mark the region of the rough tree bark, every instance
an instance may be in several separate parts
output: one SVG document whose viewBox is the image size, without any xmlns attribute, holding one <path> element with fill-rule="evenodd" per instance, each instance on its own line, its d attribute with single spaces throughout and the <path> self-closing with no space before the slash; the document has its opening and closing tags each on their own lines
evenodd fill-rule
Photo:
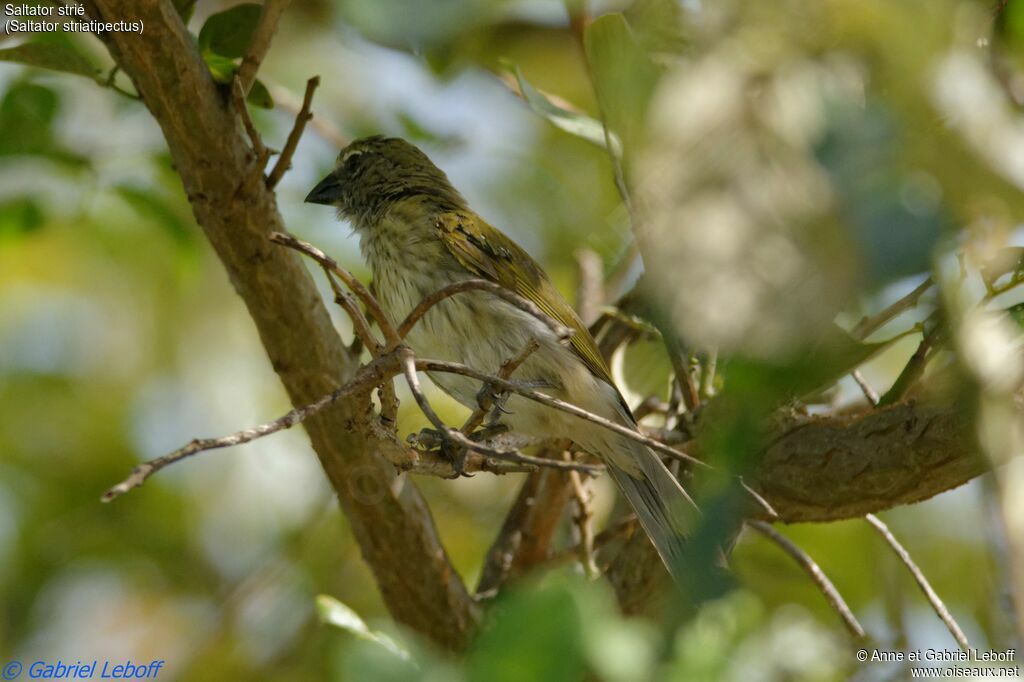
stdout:
<svg viewBox="0 0 1024 682">
<path fill-rule="evenodd" d="M 195 215 L 252 318 L 271 363 L 296 407 L 311 402 L 351 378 L 358 360 L 347 353 L 304 266 L 293 253 L 270 243 L 269 234 L 284 230 L 273 192 L 268 188 L 227 94 L 217 87 L 169 0 L 92 0 L 85 3 L 93 15 L 108 20 L 141 18 L 145 24 L 144 34 L 113 33 L 100 36 L 123 71 L 128 74 L 162 130 Z M 757 480 L 751 481 L 786 521 L 825 521 L 857 516 L 924 499 L 963 483 L 985 470 L 984 461 L 973 453 L 970 436 L 956 410 L 906 404 L 856 417 L 819 417 L 786 424 L 766 452 Z M 439 539 L 428 509 L 416 488 L 376 454 L 394 445 L 377 438 L 368 426 L 372 408 L 368 393 L 304 422 L 309 437 L 393 617 L 450 650 L 465 646 L 477 619 L 477 606 L 452 568 Z M 634 551 L 633 556 L 659 569 L 652 551 Z M 544 547 L 551 527 L 535 520 L 529 524 L 545 529 Z M 528 538 L 513 553 L 532 547 Z M 640 579 L 636 591 L 650 585 Z M 529 498 L 516 507 L 530 507 Z"/>
</svg>

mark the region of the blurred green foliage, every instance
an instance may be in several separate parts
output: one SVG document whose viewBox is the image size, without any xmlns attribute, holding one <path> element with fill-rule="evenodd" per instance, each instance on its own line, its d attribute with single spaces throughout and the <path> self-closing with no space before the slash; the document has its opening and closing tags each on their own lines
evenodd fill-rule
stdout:
<svg viewBox="0 0 1024 682">
<path fill-rule="evenodd" d="M 391 624 L 303 436 L 296 432 L 184 463 L 109 508 L 97 496 L 136 464 L 198 436 L 223 434 L 276 416 L 288 406 L 247 319 L 195 223 L 158 131 L 142 104 L 103 88 L 112 64 L 82 36 L 42 36 L 0 50 L 0 205 L 0 659 L 166 658 L 168 679 L 519 680 L 796 680 L 879 679 L 901 671 L 855 666 L 852 645 L 816 589 L 786 555 L 760 537 L 741 536 L 731 560 L 739 590 L 706 593 L 676 629 L 619 615 L 605 583 L 587 583 L 572 571 L 532 577 L 500 594 L 466 660 L 456 661 Z M 573 252 L 586 247 L 602 257 L 610 302 L 630 289 L 639 270 L 615 175 L 641 187 L 654 150 L 672 161 L 651 175 L 680 182 L 666 208 L 668 235 L 657 245 L 672 273 L 701 275 L 663 288 L 674 301 L 690 294 L 710 321 L 748 324 L 721 356 L 709 450 L 731 471 L 743 472 L 762 443 L 761 420 L 781 403 L 805 401 L 818 410 L 852 403 L 857 389 L 843 376 L 856 365 L 880 389 L 892 383 L 919 340 L 899 336 L 941 304 L 933 299 L 864 342 L 845 332 L 857 318 L 892 302 L 959 246 L 972 273 L 1019 240 L 1023 29 L 1022 3 L 1011 1 L 994 22 L 981 1 L 680 2 L 651 0 L 593 3 L 594 21 L 571 22 L 588 4 L 502 0 L 293 2 L 249 101 L 268 108 L 298 96 L 309 75 L 322 74 L 316 114 L 349 134 L 384 133 L 407 135 L 426 148 L 481 211 L 536 254 L 568 297 L 578 281 Z M 1013 643 L 1001 536 L 991 526 L 993 482 L 985 480 L 888 517 L 976 646 L 1002 648 Z M 786 532 L 821 563 L 880 644 L 892 647 L 953 647 L 900 566 L 863 523 L 787 527 Z M 455 567 L 472 583 L 519 480 L 480 475 L 470 481 L 420 481 Z M 310 129 L 278 194 L 288 226 L 366 275 L 346 230 L 300 201 L 337 152 Z M 230 83 L 255 24 L 257 4 L 175 2 L 216 81 Z M 647 327 L 612 365 L 630 400 L 669 399 L 669 360 Z M 705 491 L 704 565 L 710 564 L 735 515 L 735 492 L 723 478 Z M 254 114 L 270 145 L 280 147 L 294 114 L 282 106 Z M 759 352 L 778 316 L 792 315 L 783 352 Z M 787 248 L 803 257 L 784 286 L 773 289 Z M 737 282 L 770 288 L 764 305 L 747 305 Z M 602 523 L 613 513 L 611 490 L 598 481 L 597 512 Z M 728 241 L 729 217 L 746 210 L 751 231 Z M 426 425 L 407 400 L 399 416 L 403 433 Z M 446 417 L 461 414 L 451 402 L 433 395 Z M 998 301 L 1018 321 L 1020 303 Z M 999 272 L 1016 278 L 1019 258 Z M 682 338 L 702 351 L 699 332 Z M 684 260 L 695 253 L 714 268 Z M 558 543 L 573 542 L 566 523 Z"/>
</svg>

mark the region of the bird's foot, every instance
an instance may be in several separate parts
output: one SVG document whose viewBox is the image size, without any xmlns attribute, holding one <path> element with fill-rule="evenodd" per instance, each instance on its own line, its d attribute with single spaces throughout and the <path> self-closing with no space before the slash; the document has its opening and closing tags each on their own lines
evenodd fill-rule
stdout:
<svg viewBox="0 0 1024 682">
<path fill-rule="evenodd" d="M 465 477 L 470 477 L 474 475 L 467 472 L 465 466 L 469 451 L 464 447 L 454 442 L 438 429 L 425 428 L 415 434 L 410 434 L 407 438 L 407 443 L 419 449 L 437 452 L 451 463 L 454 473 L 454 478 Z"/>
<path fill-rule="evenodd" d="M 504 407 L 508 400 L 511 394 L 507 391 L 503 391 L 486 382 L 478 393 L 476 397 L 477 404 L 479 408 L 486 416 L 487 421 L 489 425 L 495 425 L 502 415 L 510 413 Z"/>
<path fill-rule="evenodd" d="M 507 425 L 499 423 L 491 423 L 478 429 L 467 436 L 473 441 L 478 443 L 487 441 L 510 430 Z"/>
</svg>

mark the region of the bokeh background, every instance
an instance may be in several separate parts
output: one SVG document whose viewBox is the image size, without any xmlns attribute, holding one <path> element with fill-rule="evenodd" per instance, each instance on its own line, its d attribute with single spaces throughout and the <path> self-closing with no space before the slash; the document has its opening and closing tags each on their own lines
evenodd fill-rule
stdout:
<svg viewBox="0 0 1024 682">
<path fill-rule="evenodd" d="M 139 462 L 174 449 L 193 437 L 219 435 L 274 418 L 289 407 L 242 306 L 195 223 L 157 127 L 142 104 L 85 78 L 0 62 L 0 660 L 167 659 L 164 678 L 186 680 L 368 679 L 390 670 L 377 649 L 319 621 L 314 598 L 330 594 L 376 627 L 391 628 L 373 583 L 301 429 L 204 455 L 161 473 L 139 490 L 106 506 L 98 496 Z M 591 2 L 590 13 L 624 9 L 653 62 L 673 72 L 656 97 L 655 152 L 710 139 L 713 146 L 683 159 L 686 187 L 731 186 L 759 164 L 717 164 L 716 149 L 747 149 L 823 169 L 833 185 L 825 208 L 793 198 L 795 222 L 821 231 L 820 212 L 846 215 L 843 249 L 824 249 L 838 278 L 840 322 L 848 324 L 906 293 L 922 280 L 943 242 L 1003 248 L 1021 243 L 1011 216 L 1022 145 L 1016 46 L 1024 14 L 1012 9 L 998 22 L 985 2 L 826 2 L 817 14 L 798 2 L 772 2 L 744 11 L 739 2 Z M 608 301 L 628 290 L 640 271 L 608 154 L 598 145 L 553 125 L 514 94 L 512 64 L 532 86 L 591 116 L 599 106 L 564 4 L 555 0 L 311 0 L 292 4 L 259 76 L 278 106 L 253 115 L 268 144 L 281 147 L 308 76 L 322 77 L 313 108 L 320 124 L 307 130 L 277 196 L 287 227 L 366 278 L 353 235 L 325 209 L 301 203 L 307 191 L 334 163 L 336 138 L 384 132 L 422 145 L 484 217 L 513 236 L 541 261 L 570 301 L 578 284 L 577 251 L 596 252 L 609 281 Z M 882 679 L 899 669 L 857 667 L 837 618 L 794 562 L 759 535 L 743 534 L 732 560 L 742 589 L 709 605 L 677 636 L 683 653 L 671 669 L 678 679 Z M 984 477 L 927 502 L 884 514 L 976 646 L 1005 649 L 1016 641 L 994 483 Z M 532 661 L 580 650 L 603 679 L 642 679 L 657 652 L 647 625 L 619 621 L 604 592 L 567 576 L 513 604 L 511 623 L 480 645 L 469 672 L 479 679 L 526 679 Z M 819 561 L 877 641 L 889 647 L 953 649 L 955 644 L 891 552 L 863 521 L 786 527 L 784 531 Z M 471 585 L 520 479 L 480 475 L 459 481 L 419 480 L 455 565 Z M 727 109 L 721 98 L 761 77 L 772 81 L 778 110 L 744 140 L 699 126 Z M 731 222 L 695 200 L 680 205 L 688 238 L 718 243 Z M 890 345 L 863 368 L 867 380 L 885 389 L 918 345 L 912 336 Z M 740 294 L 706 282 L 708 297 L 690 281 L 675 282 L 691 307 L 708 298 L 723 306 Z M 969 205 L 995 196 L 1000 217 L 965 233 Z M 110 64 L 96 40 L 79 34 L 67 38 L 98 64 Z M 189 27 L 197 33 L 205 18 L 235 3 L 199 1 Z M 828 396 L 834 406 L 862 400 L 847 377 Z M 709 320 L 712 340 L 757 337 L 757 330 L 726 325 L 718 336 Z M 924 318 L 928 309 L 901 318 L 877 337 L 888 338 Z M 400 430 L 416 431 L 424 421 L 403 403 Z M 423 666 L 448 680 L 449 664 L 426 652 Z M 600 518 L 611 511 L 610 487 L 596 482 Z M 952 68 L 933 98 L 931 84 L 938 62 Z M 636 162 L 652 169 L 664 160 L 652 152 Z M 800 191 L 819 186 L 795 172 Z M 434 394 L 450 417 L 460 409 Z M 4 36 L 1 49 L 26 37 Z"/>
</svg>

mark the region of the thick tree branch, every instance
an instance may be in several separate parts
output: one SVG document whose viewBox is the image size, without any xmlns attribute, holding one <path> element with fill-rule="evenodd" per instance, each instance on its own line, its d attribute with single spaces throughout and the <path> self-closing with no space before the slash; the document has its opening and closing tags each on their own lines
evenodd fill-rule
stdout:
<svg viewBox="0 0 1024 682">
<path fill-rule="evenodd" d="M 778 434 L 766 450 L 759 468 L 747 482 L 766 498 L 784 522 L 819 522 L 861 517 L 866 514 L 920 501 L 963 484 L 987 470 L 987 463 L 975 450 L 968 421 L 961 408 L 904 403 L 858 415 L 812 417 L 789 421 L 777 430 Z"/>
<path fill-rule="evenodd" d="M 270 361 L 296 407 L 310 403 L 347 381 L 356 370 L 356 359 L 349 356 L 331 321 L 309 274 L 297 256 L 269 242 L 269 233 L 285 231 L 272 193 L 266 186 L 256 159 L 224 94 L 217 88 L 172 4 L 167 1 L 97 0 L 92 4 L 104 20 L 140 18 L 146 27 L 144 34 L 114 33 L 101 36 L 121 68 L 128 74 L 161 128 L 197 220 L 223 264 L 232 283 L 250 313 Z M 304 424 L 314 448 L 350 522 L 359 546 L 375 577 L 382 596 L 395 619 L 450 649 L 465 646 L 476 620 L 476 607 L 448 560 L 423 499 L 411 482 L 396 478 L 393 466 L 374 453 L 386 445 L 365 428 L 370 401 L 367 393 L 313 416 Z"/>
</svg>

